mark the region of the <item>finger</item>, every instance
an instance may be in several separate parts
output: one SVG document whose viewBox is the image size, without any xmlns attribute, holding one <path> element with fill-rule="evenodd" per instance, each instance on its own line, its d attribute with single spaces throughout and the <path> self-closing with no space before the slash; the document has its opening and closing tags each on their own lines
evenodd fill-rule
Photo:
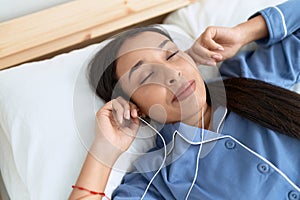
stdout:
<svg viewBox="0 0 300 200">
<path fill-rule="evenodd" d="M 222 61 L 223 57 L 221 54 L 216 53 L 212 52 L 213 53 L 212 57 L 215 61 L 219 62 Z"/>
<path fill-rule="evenodd" d="M 131 117 L 136 118 L 138 117 L 138 113 L 139 109 L 138 108 L 134 103 L 130 102 L 129 103 L 130 107 L 130 111 Z"/>
<path fill-rule="evenodd" d="M 214 27 L 208 27 L 199 38 L 197 42 L 201 43 L 199 44 L 209 49 L 210 50 L 217 50 L 224 51 L 224 50 L 223 46 L 217 43 L 214 39 L 217 33 L 216 32 L 216 28 Z"/>
<path fill-rule="evenodd" d="M 123 107 L 117 99 L 113 99 L 115 100 L 112 100 L 112 109 L 113 113 L 112 111 L 114 117 L 119 124 L 122 124 L 123 122 L 124 109 Z"/>
<path fill-rule="evenodd" d="M 101 107 L 97 112 L 96 114 L 96 118 L 98 119 L 102 118 L 100 117 L 104 115 L 106 116 L 109 116 L 112 110 L 112 101 L 110 101 L 108 102 Z"/>
<path fill-rule="evenodd" d="M 130 119 L 130 106 L 128 101 L 126 101 L 123 97 L 119 97 L 118 96 L 117 101 L 122 105 L 124 113 L 123 114 L 124 118 L 128 120 Z"/>
<path fill-rule="evenodd" d="M 216 66 L 216 62 L 212 60 L 206 61 L 208 60 L 203 60 L 202 62 L 204 65 L 213 66 L 215 67 Z"/>
<path fill-rule="evenodd" d="M 216 66 L 216 62 L 212 59 L 205 59 L 199 58 L 199 62 L 198 60 L 199 64 L 211 66 Z"/>
<path fill-rule="evenodd" d="M 208 39 L 208 38 L 206 39 L 202 39 L 205 41 L 201 41 L 200 44 L 201 44 L 207 48 L 207 49 L 211 50 L 215 50 L 224 51 L 224 50 L 223 46 L 217 43 L 212 39 Z"/>
<path fill-rule="evenodd" d="M 131 114 L 132 118 L 137 118 L 138 117 L 138 113 L 137 109 L 133 108 L 132 110 L 131 108 Z"/>
<path fill-rule="evenodd" d="M 212 59 L 208 58 L 210 59 L 207 58 L 197 57 L 195 61 L 197 63 L 195 64 L 202 65 L 216 66 L 216 62 Z"/>
<path fill-rule="evenodd" d="M 197 45 L 189 52 L 192 57 L 197 64 L 201 64 L 213 66 L 216 66 L 216 63 L 214 59 L 212 57 L 217 54 L 213 52 L 212 52 L 205 48 L 200 45 Z"/>
<path fill-rule="evenodd" d="M 209 51 L 205 48 L 200 45 L 194 45 L 190 51 L 189 52 L 189 53 L 195 61 L 199 61 L 199 59 L 203 59 L 208 60 L 212 57 L 209 55 Z"/>
<path fill-rule="evenodd" d="M 202 56 L 198 56 L 198 57 L 203 60 L 201 61 L 203 64 L 212 65 L 210 66 L 215 66 L 217 61 L 218 62 L 221 61 L 223 58 L 224 57 L 220 54 L 213 51 L 211 51 L 208 49 L 200 45 L 199 44 L 197 48 L 199 52 L 202 52 Z"/>
</svg>

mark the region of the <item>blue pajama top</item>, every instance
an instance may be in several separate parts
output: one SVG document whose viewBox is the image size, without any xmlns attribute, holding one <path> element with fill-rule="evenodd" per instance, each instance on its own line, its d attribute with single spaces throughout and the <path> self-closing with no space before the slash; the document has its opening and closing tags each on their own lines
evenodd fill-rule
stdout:
<svg viewBox="0 0 300 200">
<path fill-rule="evenodd" d="M 141 199 L 148 185 L 150 185 L 144 197 L 148 200 L 165 199 L 169 200 L 176 199 L 182 200 L 186 199 L 239 200 L 261 199 L 266 200 L 281 200 L 285 199 L 296 200 L 300 199 L 300 140 L 295 139 L 268 129 L 250 121 L 232 112 L 226 112 L 226 108 L 218 107 L 213 114 L 213 131 L 206 130 L 181 123 L 166 124 L 160 132 L 167 144 L 167 156 L 163 168 L 157 171 L 164 160 L 164 146 L 161 138 L 157 136 L 157 146 L 148 153 L 141 157 L 134 163 L 135 172 L 125 175 L 120 186 L 114 192 L 112 198 L 116 200 L 127 200 Z M 258 79 L 288 89 L 300 81 L 300 0 L 291 0 L 274 7 L 267 8 L 257 13 L 263 16 L 267 24 L 269 32 L 269 38 L 257 41 L 259 45 L 255 51 L 242 52 L 233 58 L 224 62 L 220 68 L 221 75 L 225 77 L 244 77 Z M 153 183 L 149 183 L 156 173 Z M 200 145 L 201 140 L 205 141 Z"/>
</svg>

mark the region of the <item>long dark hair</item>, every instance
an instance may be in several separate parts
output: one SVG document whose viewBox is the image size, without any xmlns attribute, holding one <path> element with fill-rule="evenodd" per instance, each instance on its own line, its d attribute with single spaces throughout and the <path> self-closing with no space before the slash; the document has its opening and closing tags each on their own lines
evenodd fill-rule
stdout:
<svg viewBox="0 0 300 200">
<path fill-rule="evenodd" d="M 226 107 L 230 110 L 242 116 L 263 126 L 278 132 L 284 134 L 300 139 L 300 95 L 296 93 L 268 83 L 259 80 L 243 78 L 231 78 L 207 83 L 207 88 L 211 88 L 207 92 L 207 103 L 210 104 L 212 99 L 219 104 L 224 104 L 226 102 Z M 90 84 L 92 88 L 98 96 L 107 102 L 112 99 L 113 92 L 117 90 L 121 96 L 127 96 L 120 89 L 116 89 L 116 85 L 118 81 L 116 74 L 116 61 L 119 49 L 126 40 L 139 34 L 146 31 L 156 32 L 161 34 L 172 40 L 170 36 L 166 31 L 154 26 L 144 27 L 134 29 L 124 32 L 116 37 L 97 53 L 90 62 L 88 68 L 88 75 Z M 224 90 L 224 86 L 226 93 L 222 92 Z"/>
</svg>

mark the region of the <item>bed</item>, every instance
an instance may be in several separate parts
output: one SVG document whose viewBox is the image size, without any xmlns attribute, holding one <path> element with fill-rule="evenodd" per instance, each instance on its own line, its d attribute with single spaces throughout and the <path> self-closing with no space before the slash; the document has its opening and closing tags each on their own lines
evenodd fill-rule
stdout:
<svg viewBox="0 0 300 200">
<path fill-rule="evenodd" d="M 95 112 L 103 105 L 103 101 L 95 97 L 89 86 L 85 75 L 86 65 L 91 56 L 107 42 L 109 37 L 123 30 L 137 26 L 152 24 L 159 24 L 171 34 L 177 44 L 183 49 L 188 48 L 208 25 L 232 26 L 247 19 L 253 13 L 259 9 L 282 2 L 282 0 L 258 0 L 248 1 L 230 0 L 202 0 L 198 1 L 182 0 L 116 0 L 112 1 L 96 0 L 76 0 L 70 2 L 15 19 L 0 23 L 0 148 L 0 166 L 1 174 L 0 189 L 2 200 L 11 199 L 30 199 L 34 200 L 61 199 L 67 199 L 77 178 L 89 147 L 94 137 L 94 120 Z M 151 138 L 146 141 L 135 141 L 128 151 L 131 156 L 121 157 L 116 164 L 110 177 L 106 192 L 109 196 L 119 183 L 123 175 L 130 167 L 133 160 L 141 153 L 146 151 L 153 146 L 153 139 L 155 135 L 146 127 L 140 129 L 139 133 Z M 214 69 L 203 66 L 204 72 L 208 78 L 214 75 Z M 299 84 L 290 89 L 300 92 Z M 245 48 L 256 48 L 252 44 Z"/>
</svg>

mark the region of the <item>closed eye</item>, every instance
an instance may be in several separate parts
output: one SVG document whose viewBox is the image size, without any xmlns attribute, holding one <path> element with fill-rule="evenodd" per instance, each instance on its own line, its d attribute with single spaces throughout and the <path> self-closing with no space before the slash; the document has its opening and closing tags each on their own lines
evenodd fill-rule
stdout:
<svg viewBox="0 0 300 200">
<path fill-rule="evenodd" d="M 172 58 L 174 56 L 180 51 L 178 50 L 176 51 L 167 57 L 166 60 L 168 60 Z"/>
<path fill-rule="evenodd" d="M 144 78 L 140 83 L 141 86 L 149 77 L 150 79 L 150 76 L 155 72 L 152 72 Z"/>
</svg>

